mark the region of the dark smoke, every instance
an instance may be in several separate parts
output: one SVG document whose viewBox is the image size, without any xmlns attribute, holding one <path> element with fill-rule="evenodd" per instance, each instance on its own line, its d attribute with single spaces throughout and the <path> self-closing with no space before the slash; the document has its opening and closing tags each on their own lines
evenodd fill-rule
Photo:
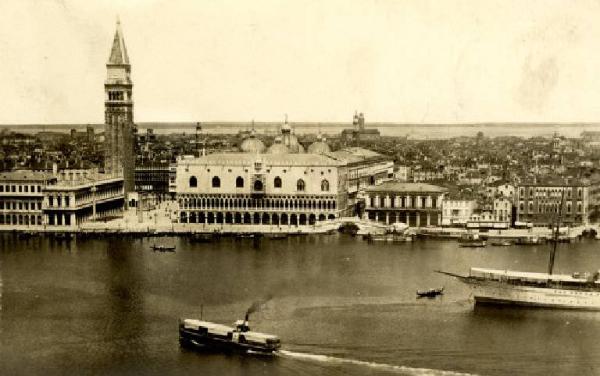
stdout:
<svg viewBox="0 0 600 376">
<path fill-rule="evenodd" d="M 246 316 L 246 320 L 248 320 L 249 315 L 255 312 L 256 312 L 260 311 L 265 304 L 272 299 L 272 298 L 271 294 L 264 299 L 253 302 L 253 304 L 247 309 Z"/>
</svg>

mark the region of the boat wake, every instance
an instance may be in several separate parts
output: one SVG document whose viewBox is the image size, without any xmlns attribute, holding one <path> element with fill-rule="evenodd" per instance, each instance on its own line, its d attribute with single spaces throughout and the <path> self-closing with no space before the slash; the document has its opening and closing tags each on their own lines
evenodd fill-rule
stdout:
<svg viewBox="0 0 600 376">
<path fill-rule="evenodd" d="M 383 371 L 392 372 L 404 375 L 416 376 L 421 375 L 458 376 L 473 375 L 471 374 L 463 373 L 451 371 L 439 370 L 424 368 L 416 368 L 404 366 L 372 362 L 353 359 L 335 357 L 308 353 L 296 352 L 285 350 L 280 350 L 274 353 L 275 355 L 285 357 L 317 362 L 333 364 L 345 364 L 366 367 Z"/>
</svg>

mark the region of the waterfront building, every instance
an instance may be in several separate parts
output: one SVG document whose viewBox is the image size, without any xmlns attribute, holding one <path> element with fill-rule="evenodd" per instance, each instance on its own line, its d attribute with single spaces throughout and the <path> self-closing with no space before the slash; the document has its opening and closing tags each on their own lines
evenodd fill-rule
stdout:
<svg viewBox="0 0 600 376">
<path fill-rule="evenodd" d="M 82 223 L 92 220 L 105 219 L 122 214 L 125 202 L 123 177 L 116 177 L 106 174 L 100 174 L 94 171 L 86 171 L 65 171 L 64 178 L 59 179 L 53 184 L 49 184 L 42 188 L 43 194 L 42 210 L 44 218 L 44 224 L 49 227 L 57 227 L 75 228 Z"/>
<path fill-rule="evenodd" d="M 500 196 L 493 199 L 493 220 L 500 222 L 508 223 L 510 224 L 514 224 L 513 219 L 513 200 L 503 196 Z"/>
<path fill-rule="evenodd" d="M 105 83 L 105 161 L 104 169 L 106 174 L 116 177 L 123 177 L 125 194 L 134 191 L 134 179 L 135 157 L 134 151 L 135 137 L 135 126 L 133 122 L 133 101 L 132 92 L 133 84 L 130 76 L 131 67 L 120 24 L 118 21 L 109 59 L 106 65 L 107 69 L 107 77 Z"/>
<path fill-rule="evenodd" d="M 378 184 L 393 177 L 393 172 L 394 166 L 393 159 L 373 151 L 358 147 L 348 147 L 326 154 L 326 155 L 343 163 L 348 168 L 348 193 L 351 198 L 355 198 L 357 193 L 364 188 Z"/>
<path fill-rule="evenodd" d="M 396 223 L 400 222 L 405 223 L 412 227 L 433 226 L 440 225 L 442 220 L 442 205 L 443 199 L 446 189 L 438 186 L 422 183 L 410 183 L 395 181 L 387 181 L 378 185 L 367 187 L 364 191 L 363 195 L 365 200 L 365 214 L 370 220 L 379 221 L 388 224 Z"/>
<path fill-rule="evenodd" d="M 465 226 L 477 208 L 477 200 L 450 196 L 445 198 L 443 202 L 442 209 L 443 216 L 442 217 L 442 226 Z"/>
<path fill-rule="evenodd" d="M 590 185 L 588 181 L 584 180 L 553 178 L 549 178 L 541 181 L 525 182 L 520 183 L 517 187 L 517 194 L 516 201 L 518 204 L 517 213 L 519 222 L 529 222 L 536 226 L 550 226 L 556 223 L 564 190 L 564 199 L 562 212 L 561 223 L 565 225 L 580 225 L 588 223 L 590 200 Z"/>
<path fill-rule="evenodd" d="M 49 174 L 42 172 L 27 171 L 18 171 L 4 172 L 0 173 L 0 227 L 7 228 L 15 228 L 15 226 L 24 226 L 29 227 L 40 226 L 44 224 L 44 219 L 42 213 L 42 204 L 44 196 L 43 189 L 45 186 L 55 184 L 58 179 Z"/>
<path fill-rule="evenodd" d="M 179 205 L 178 221 L 182 223 L 211 224 L 267 224 L 280 226 L 311 225 L 323 220 L 332 219 L 346 214 L 348 210 L 347 187 L 347 169 L 344 163 L 325 155 L 313 154 L 273 154 L 219 153 L 193 158 L 180 158 L 173 168 L 170 183 Z"/>
</svg>

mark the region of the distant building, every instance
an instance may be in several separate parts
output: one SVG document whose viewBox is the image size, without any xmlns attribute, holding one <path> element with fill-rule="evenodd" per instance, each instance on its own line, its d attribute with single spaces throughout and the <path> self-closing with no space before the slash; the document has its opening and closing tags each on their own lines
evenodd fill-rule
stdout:
<svg viewBox="0 0 600 376">
<path fill-rule="evenodd" d="M 401 222 L 407 224 L 412 227 L 431 226 L 441 225 L 442 215 L 442 205 L 443 199 L 446 189 L 438 186 L 422 183 L 410 183 L 395 181 L 388 181 L 377 185 L 369 187 L 364 190 L 365 205 L 365 214 L 369 219 L 389 224 Z"/>
<path fill-rule="evenodd" d="M 138 165 L 135 169 L 135 192 L 155 195 L 159 200 L 166 199 L 169 194 L 169 174 L 170 168 L 169 164 L 149 164 L 145 165 Z"/>
<path fill-rule="evenodd" d="M 133 122 L 133 104 L 132 89 L 133 85 L 130 75 L 131 68 L 120 24 L 118 21 L 109 59 L 107 63 L 107 78 L 105 83 L 105 173 L 114 177 L 123 176 L 125 193 L 134 191 L 134 179 L 135 157 L 134 153 L 135 135 L 135 126 Z"/>
<path fill-rule="evenodd" d="M 589 219 L 590 199 L 590 185 L 587 181 L 572 179 L 550 178 L 542 181 L 524 182 L 517 186 L 517 196 L 516 201 L 518 204 L 517 210 L 519 222 L 528 222 L 538 226 L 548 226 L 555 225 L 557 220 L 564 191 L 564 199 L 561 220 L 561 225 L 576 225 L 587 224 Z"/>
<path fill-rule="evenodd" d="M 360 141 L 371 140 L 376 139 L 380 137 L 380 133 L 378 129 L 374 128 L 370 129 L 365 129 L 365 118 L 363 113 L 357 114 L 356 112 L 353 118 L 353 128 L 349 129 L 344 129 L 341 134 L 341 139 L 348 141 Z"/>
</svg>

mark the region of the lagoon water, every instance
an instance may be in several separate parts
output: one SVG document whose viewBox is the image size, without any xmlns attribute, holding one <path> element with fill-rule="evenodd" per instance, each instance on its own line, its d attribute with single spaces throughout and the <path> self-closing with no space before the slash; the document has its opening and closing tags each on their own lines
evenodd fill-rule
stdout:
<svg viewBox="0 0 600 376">
<path fill-rule="evenodd" d="M 600 313 L 526 309 L 507 309 L 473 306 L 468 288 L 455 280 L 432 272 L 435 268 L 465 273 L 471 265 L 537 271 L 546 269 L 548 246 L 516 247 L 458 248 L 453 241 L 421 241 L 410 244 L 371 244 L 346 235 L 292 237 L 282 240 L 223 239 L 209 244 L 190 243 L 186 238 L 56 240 L 43 237 L 21 240 L 9 233 L 0 236 L 0 375 L 134 375 L 447 375 L 464 373 L 486 375 L 600 375 Z M 241 317 L 252 302 L 268 299 L 259 311 L 250 317 L 251 328 L 281 336 L 283 350 L 275 357 L 204 354 L 183 350 L 178 345 L 177 326 L 179 317 L 196 317 L 227 324 Z M 557 270 L 567 272 L 600 269 L 600 246 L 595 241 L 559 246 Z M 445 294 L 437 299 L 415 299 L 415 289 L 444 286 Z M 177 245 L 177 253 L 155 253 L 149 248 L 153 243 Z"/>
</svg>

